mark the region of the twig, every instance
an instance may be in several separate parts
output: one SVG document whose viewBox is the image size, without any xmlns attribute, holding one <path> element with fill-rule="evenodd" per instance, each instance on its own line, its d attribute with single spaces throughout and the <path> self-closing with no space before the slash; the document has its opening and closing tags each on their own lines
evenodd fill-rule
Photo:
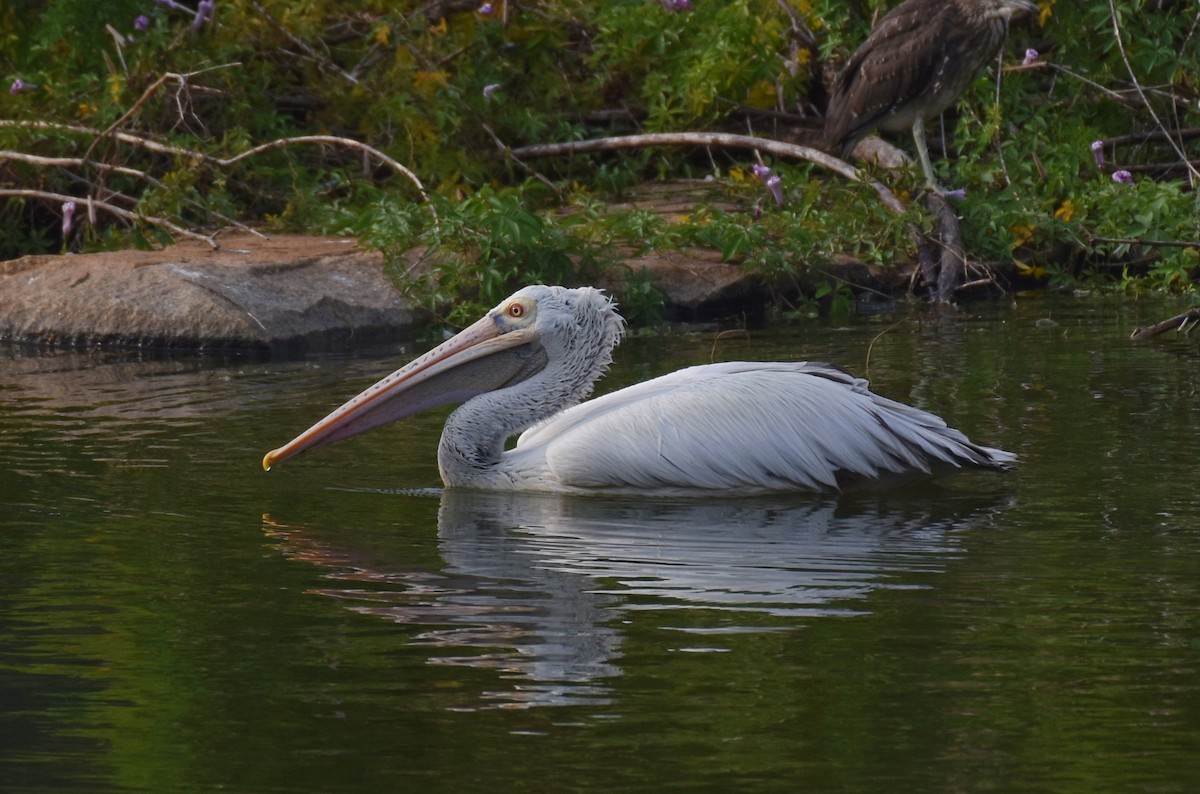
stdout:
<svg viewBox="0 0 1200 794">
<path fill-rule="evenodd" d="M 1088 235 L 1089 241 L 1095 243 L 1138 245 L 1149 247 L 1167 247 L 1200 248 L 1200 241 L 1176 240 L 1152 240 L 1133 238 L 1103 237 Z"/>
<path fill-rule="evenodd" d="M 120 127 L 140 109 L 161 86 L 171 79 L 178 81 L 182 91 L 186 86 L 189 78 L 207 71 L 234 66 L 239 66 L 241 63 L 229 63 L 184 74 L 166 72 L 145 89 L 137 101 L 119 118 L 96 137 L 83 156 L 84 161 L 90 160 L 92 153 L 101 140 L 107 137 Z"/>
<path fill-rule="evenodd" d="M 1104 144 L 1114 146 L 1129 143 L 1144 143 L 1156 140 L 1170 140 L 1174 138 L 1180 140 L 1187 140 L 1200 136 L 1200 126 L 1190 128 L 1178 129 L 1173 132 L 1162 130 L 1149 130 L 1137 133 L 1115 136 L 1103 139 Z"/>
<path fill-rule="evenodd" d="M 510 159 L 517 165 L 525 171 L 543 183 L 558 195 L 561 200 L 562 194 L 558 187 L 548 178 L 528 165 L 519 157 L 514 154 L 512 149 L 499 138 L 488 124 L 482 122 L 481 127 L 490 135 L 500 151 L 505 157 Z"/>
<path fill-rule="evenodd" d="M 870 381 L 870 364 L 872 352 L 876 342 L 896 328 L 905 323 L 909 322 L 910 318 L 904 318 L 889 326 L 873 337 L 867 348 L 864 366 L 864 377 Z"/>
<path fill-rule="evenodd" d="M 167 219 L 136 213 L 90 197 L 83 198 L 45 191 L 26 189 L 12 189 L 0 188 L 0 196 L 31 198 L 67 203 L 71 201 L 89 204 L 89 210 L 93 207 L 128 220 L 139 220 L 163 227 L 178 235 L 207 242 L 214 250 L 219 247 L 214 238 L 190 231 Z"/>
<path fill-rule="evenodd" d="M 0 150 L 0 162 L 7 160 L 17 160 L 29 163 L 33 165 L 49 167 L 81 167 L 86 164 L 84 158 L 64 157 L 47 157 L 6 150 Z M 119 166 L 106 163 L 91 163 L 90 165 L 100 171 L 105 171 L 138 178 L 153 182 L 157 182 L 154 178 L 142 171 L 124 166 Z"/>
<path fill-rule="evenodd" d="M 884 185 L 844 161 L 813 148 L 738 134 L 681 132 L 621 136 L 569 142 L 525 146 L 511 151 L 517 157 L 535 157 L 669 145 L 710 146 L 759 150 L 780 157 L 802 160 L 817 164 L 851 181 L 867 184 L 875 189 L 884 205 L 897 214 L 903 214 L 907 209 L 897 196 Z"/>
<path fill-rule="evenodd" d="M 414 184 L 425 201 L 429 203 L 430 199 L 422 183 L 415 173 L 397 161 L 372 146 L 352 139 L 334 136 L 312 135 L 279 139 L 254 147 L 229 158 L 217 158 L 197 153 L 193 153 L 219 165 L 225 167 L 252 156 L 268 151 L 296 144 L 306 143 L 331 144 L 359 150 L 377 158 L 397 172 L 402 174 Z M 430 209 L 436 221 L 437 217 L 436 211 L 431 204 Z"/>
</svg>

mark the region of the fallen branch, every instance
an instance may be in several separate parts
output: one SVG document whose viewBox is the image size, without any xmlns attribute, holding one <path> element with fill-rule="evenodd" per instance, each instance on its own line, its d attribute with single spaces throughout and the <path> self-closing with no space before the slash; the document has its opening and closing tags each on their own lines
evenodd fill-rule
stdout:
<svg viewBox="0 0 1200 794">
<path fill-rule="evenodd" d="M 530 145 L 511 150 L 514 156 L 524 158 L 659 146 L 683 145 L 688 146 L 713 146 L 754 150 L 767 153 L 777 157 L 807 161 L 821 166 L 850 181 L 867 184 L 875 189 L 884 205 L 897 214 L 903 214 L 907 209 L 897 196 L 883 184 L 862 174 L 860 170 L 840 159 L 809 147 L 738 134 L 681 132 L 622 136 L 558 143 Z"/>
<path fill-rule="evenodd" d="M 1131 339 L 1138 340 L 1144 340 L 1149 339 L 1171 330 L 1178 330 L 1186 334 L 1200 322 L 1200 307 L 1196 307 L 1175 316 L 1146 327 L 1135 329 L 1131 335 Z"/>
</svg>

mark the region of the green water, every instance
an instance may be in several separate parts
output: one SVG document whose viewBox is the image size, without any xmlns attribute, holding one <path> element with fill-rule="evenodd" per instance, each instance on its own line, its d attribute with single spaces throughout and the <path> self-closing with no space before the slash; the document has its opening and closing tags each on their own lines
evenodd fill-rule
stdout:
<svg viewBox="0 0 1200 794">
<path fill-rule="evenodd" d="M 828 359 L 871 377 L 876 391 L 936 411 L 979 441 L 1017 451 L 1022 466 L 1010 475 L 972 474 L 882 497 L 640 501 L 441 493 L 434 460 L 442 413 L 408 421 L 292 461 L 266 475 L 260 457 L 416 350 L 281 362 L 5 351 L 0 364 L 0 791 L 781 791 L 1197 791 L 1200 783 L 1200 497 L 1196 485 L 1200 343 L 1169 337 L 1148 345 L 1129 342 L 1130 329 L 1173 314 L 1177 305 L 1033 299 L 948 313 L 916 308 L 859 320 L 729 336 L 696 333 L 629 339 L 602 390 L 712 359 Z"/>
</svg>

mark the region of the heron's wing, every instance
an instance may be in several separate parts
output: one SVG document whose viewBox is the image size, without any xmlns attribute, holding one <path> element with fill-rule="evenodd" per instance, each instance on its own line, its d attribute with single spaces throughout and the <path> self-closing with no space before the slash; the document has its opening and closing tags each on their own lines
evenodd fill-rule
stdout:
<svg viewBox="0 0 1200 794">
<path fill-rule="evenodd" d="M 889 473 L 926 472 L 937 464 L 1002 466 L 986 448 L 978 447 L 932 414 L 882 398 L 866 390 L 866 383 L 828 365 L 811 363 L 780 364 L 731 362 L 685 369 L 584 403 L 523 434 L 514 452 L 544 454 L 548 471 L 562 485 L 584 488 L 808 489 L 835 490 L 846 477 L 873 479 Z"/>
<path fill-rule="evenodd" d="M 955 70 L 964 18 L 956 5 L 944 0 L 928 0 L 928 2 L 903 3 L 883 18 L 853 55 L 835 81 L 826 119 L 825 140 L 832 147 L 849 147 L 861 136 L 893 114 L 901 113 L 892 129 L 910 128 L 915 113 L 925 111 L 917 107 L 922 98 L 932 94 L 950 71 Z M 902 113 L 910 104 L 914 106 L 908 113 Z"/>
</svg>

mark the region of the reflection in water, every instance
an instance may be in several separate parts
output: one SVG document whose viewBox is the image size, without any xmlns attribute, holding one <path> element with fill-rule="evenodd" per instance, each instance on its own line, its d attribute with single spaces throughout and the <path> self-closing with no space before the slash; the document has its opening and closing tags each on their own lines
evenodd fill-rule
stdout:
<svg viewBox="0 0 1200 794">
<path fill-rule="evenodd" d="M 921 586 L 918 574 L 939 572 L 956 549 L 955 531 L 978 522 L 989 511 L 973 497 L 967 506 L 942 493 L 934 500 L 918 500 L 778 498 L 699 501 L 624 500 L 450 490 L 442 493 L 437 528 L 445 567 L 435 573 L 333 547 L 327 533 L 268 522 L 267 534 L 284 541 L 284 554 L 331 569 L 346 586 L 323 588 L 318 593 L 347 601 L 353 611 L 424 628 L 414 641 L 435 647 L 430 663 L 495 668 L 513 683 L 511 689 L 484 694 L 502 705 L 557 705 L 602 700 L 607 691 L 603 680 L 620 674 L 623 610 L 691 610 L 685 631 L 712 637 L 731 632 L 772 631 L 795 627 L 797 619 L 865 614 L 860 602 L 875 588 Z"/>
</svg>

